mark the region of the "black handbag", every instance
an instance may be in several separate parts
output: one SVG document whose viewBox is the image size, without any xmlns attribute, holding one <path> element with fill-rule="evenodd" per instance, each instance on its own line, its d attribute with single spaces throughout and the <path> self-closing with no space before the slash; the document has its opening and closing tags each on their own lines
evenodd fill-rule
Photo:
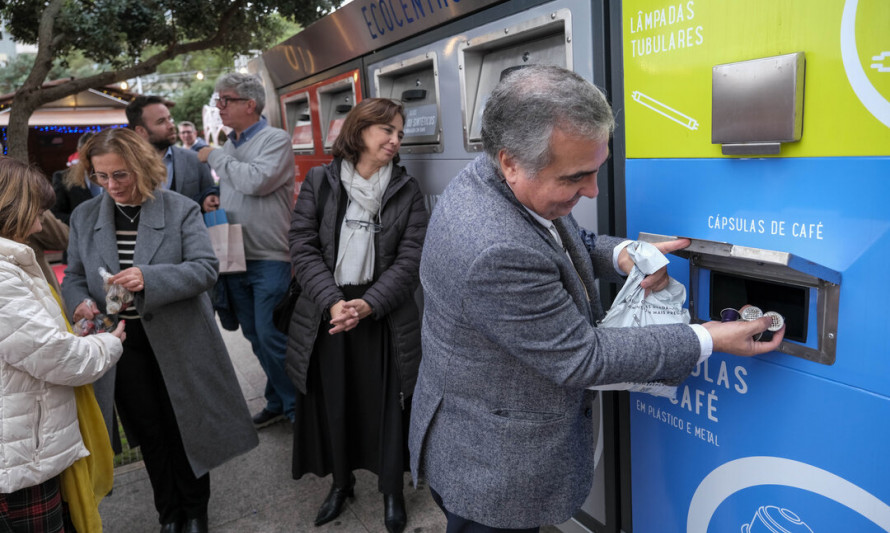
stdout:
<svg viewBox="0 0 890 533">
<path fill-rule="evenodd" d="M 276 306 L 273 311 L 273 323 L 276 328 L 283 333 L 287 334 L 296 303 L 301 293 L 301 288 L 295 277 L 292 277 L 286 294 Z"/>
<path fill-rule="evenodd" d="M 296 303 L 301 293 L 301 288 L 295 277 L 296 276 L 292 276 L 287 292 L 283 298 L 278 302 L 273 310 L 273 323 L 276 328 L 284 334 L 288 334 L 290 322 L 293 315 Z M 330 187 L 328 185 L 326 180 L 322 178 L 317 190 L 316 209 L 316 220 L 321 221 L 324 205 L 327 199 Z M 321 167 L 314 167 L 307 176 L 307 181 L 312 175 L 313 171 Z"/>
</svg>

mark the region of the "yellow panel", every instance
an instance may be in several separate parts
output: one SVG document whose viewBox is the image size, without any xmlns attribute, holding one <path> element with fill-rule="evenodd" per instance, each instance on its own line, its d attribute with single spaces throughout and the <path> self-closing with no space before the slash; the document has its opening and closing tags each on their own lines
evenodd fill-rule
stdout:
<svg viewBox="0 0 890 533">
<path fill-rule="evenodd" d="M 720 146 L 711 144 L 711 72 L 714 65 L 804 51 L 806 60 L 803 130 L 801 141 L 782 144 L 781 157 L 890 155 L 890 0 L 710 0 L 704 1 L 626 0 L 623 5 L 625 108 L 627 155 L 632 158 L 681 158 L 722 157 Z"/>
</svg>

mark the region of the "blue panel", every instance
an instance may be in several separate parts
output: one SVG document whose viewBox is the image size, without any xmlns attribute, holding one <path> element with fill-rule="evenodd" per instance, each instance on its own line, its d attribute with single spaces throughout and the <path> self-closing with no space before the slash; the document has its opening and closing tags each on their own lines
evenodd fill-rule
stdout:
<svg viewBox="0 0 890 533">
<path fill-rule="evenodd" d="M 758 508 L 771 506 L 794 514 L 815 533 L 850 531 L 861 533 L 890 531 L 890 459 L 886 444 L 890 435 L 890 399 L 756 359 L 716 354 L 680 387 L 677 404 L 642 394 L 631 394 L 633 524 L 635 533 L 717 533 L 745 531 L 741 526 L 754 521 Z M 787 531 L 810 531 L 786 525 Z M 774 530 L 751 528 L 752 532 Z"/>
<path fill-rule="evenodd" d="M 890 336 L 876 333 L 890 331 L 888 308 L 890 293 L 885 272 L 890 268 L 890 158 L 812 158 L 808 159 L 627 160 L 627 203 L 628 235 L 634 237 L 640 232 L 678 235 L 789 252 L 841 272 L 844 279 L 841 284 L 836 363 L 830 367 L 782 354 L 769 354 L 763 359 L 890 396 Z M 686 261 L 675 259 L 671 268 L 671 275 L 685 282 L 689 280 Z"/>
<path fill-rule="evenodd" d="M 643 232 L 690 237 L 789 252 L 841 272 L 836 364 L 828 366 L 777 353 L 747 359 L 717 353 L 681 386 L 677 404 L 640 394 L 631 394 L 631 451 L 634 531 L 638 533 L 705 532 L 890 532 L 890 423 L 890 321 L 886 310 L 890 301 L 886 272 L 890 269 L 890 158 L 843 158 L 777 159 L 627 160 L 627 212 L 629 237 Z M 671 275 L 689 286 L 688 262 L 672 257 Z M 811 294 L 807 345 L 815 347 L 815 294 Z M 707 270 L 702 279 L 703 299 L 708 299 Z"/>
</svg>

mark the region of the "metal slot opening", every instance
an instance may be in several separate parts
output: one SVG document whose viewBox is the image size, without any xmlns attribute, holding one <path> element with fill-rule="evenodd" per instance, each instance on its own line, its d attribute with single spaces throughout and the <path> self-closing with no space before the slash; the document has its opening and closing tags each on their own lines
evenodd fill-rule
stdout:
<svg viewBox="0 0 890 533">
<path fill-rule="evenodd" d="M 437 61 L 437 55 L 431 51 L 421 55 L 384 66 L 374 71 L 375 90 L 377 96 L 384 98 L 402 99 L 406 116 L 401 154 L 442 152 L 443 148 Z"/>
<path fill-rule="evenodd" d="M 775 311 L 784 317 L 786 326 L 785 339 L 806 343 L 807 334 L 809 299 L 809 290 L 805 287 L 770 282 L 764 280 L 730 274 L 712 270 L 710 278 L 710 298 L 709 313 L 712 320 L 720 320 L 721 309 L 730 308 L 738 309 L 743 305 L 748 304 L 756 306 L 765 311 Z"/>
</svg>

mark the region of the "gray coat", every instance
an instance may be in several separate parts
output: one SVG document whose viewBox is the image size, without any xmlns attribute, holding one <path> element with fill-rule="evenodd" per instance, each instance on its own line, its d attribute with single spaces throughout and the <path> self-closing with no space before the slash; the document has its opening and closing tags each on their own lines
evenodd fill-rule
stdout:
<svg viewBox="0 0 890 533">
<path fill-rule="evenodd" d="M 203 192 L 214 185 L 213 179 L 209 165 L 200 162 L 195 152 L 176 146 L 172 146 L 172 152 L 174 184 L 173 190 L 196 201 Z"/>
<path fill-rule="evenodd" d="M 197 477 L 224 462 L 257 446 L 258 439 L 230 359 L 216 322 L 207 292 L 216 281 L 218 264 L 197 204 L 181 195 L 160 189 L 141 208 L 133 263 L 143 272 L 145 290 L 135 296 L 135 304 L 166 384 L 190 463 Z M 105 194 L 80 205 L 72 214 L 67 266 L 62 291 L 67 307 L 72 310 L 88 296 L 104 311 L 105 297 L 99 266 L 114 274 L 120 270 L 115 232 L 113 198 Z M 95 387 L 97 398 L 107 421 L 112 410 L 115 373 L 113 368 Z"/>
<path fill-rule="evenodd" d="M 594 328 L 594 324 L 603 314 L 594 283 L 595 274 L 620 280 L 612 264 L 612 250 L 621 240 L 582 233 L 571 214 L 554 221 L 572 261 L 549 233 L 525 210 L 485 156 L 479 156 L 452 181 L 436 205 L 425 242 L 420 273 L 424 292 L 423 357 L 413 400 L 409 444 L 413 475 L 425 475 L 430 486 L 442 496 L 446 509 L 460 516 L 497 528 L 528 528 L 566 521 L 583 503 L 592 485 L 594 430 L 590 414 L 591 385 L 630 381 L 666 380 L 676 384 L 692 371 L 700 354 L 700 343 L 689 325 L 677 325 L 632 329 Z"/>
<path fill-rule="evenodd" d="M 375 234 L 375 264 L 374 281 L 363 297 L 374 310 L 367 320 L 387 320 L 392 334 L 403 399 L 410 397 L 413 391 L 421 355 L 419 312 L 413 297 L 418 284 L 418 270 L 428 217 L 417 181 L 406 173 L 404 167 L 394 166 L 390 182 L 383 196 L 380 211 L 382 231 Z M 344 297 L 334 279 L 333 272 L 337 254 L 337 236 L 345 207 L 345 199 L 340 182 L 340 158 L 330 163 L 311 169 L 302 185 L 293 213 L 289 238 L 294 274 L 302 289 L 291 319 L 288 338 L 286 368 L 289 375 L 301 392 L 306 393 L 306 377 L 313 347 L 320 323 L 332 305 Z M 318 197 L 324 197 L 324 206 L 317 206 Z"/>
</svg>

